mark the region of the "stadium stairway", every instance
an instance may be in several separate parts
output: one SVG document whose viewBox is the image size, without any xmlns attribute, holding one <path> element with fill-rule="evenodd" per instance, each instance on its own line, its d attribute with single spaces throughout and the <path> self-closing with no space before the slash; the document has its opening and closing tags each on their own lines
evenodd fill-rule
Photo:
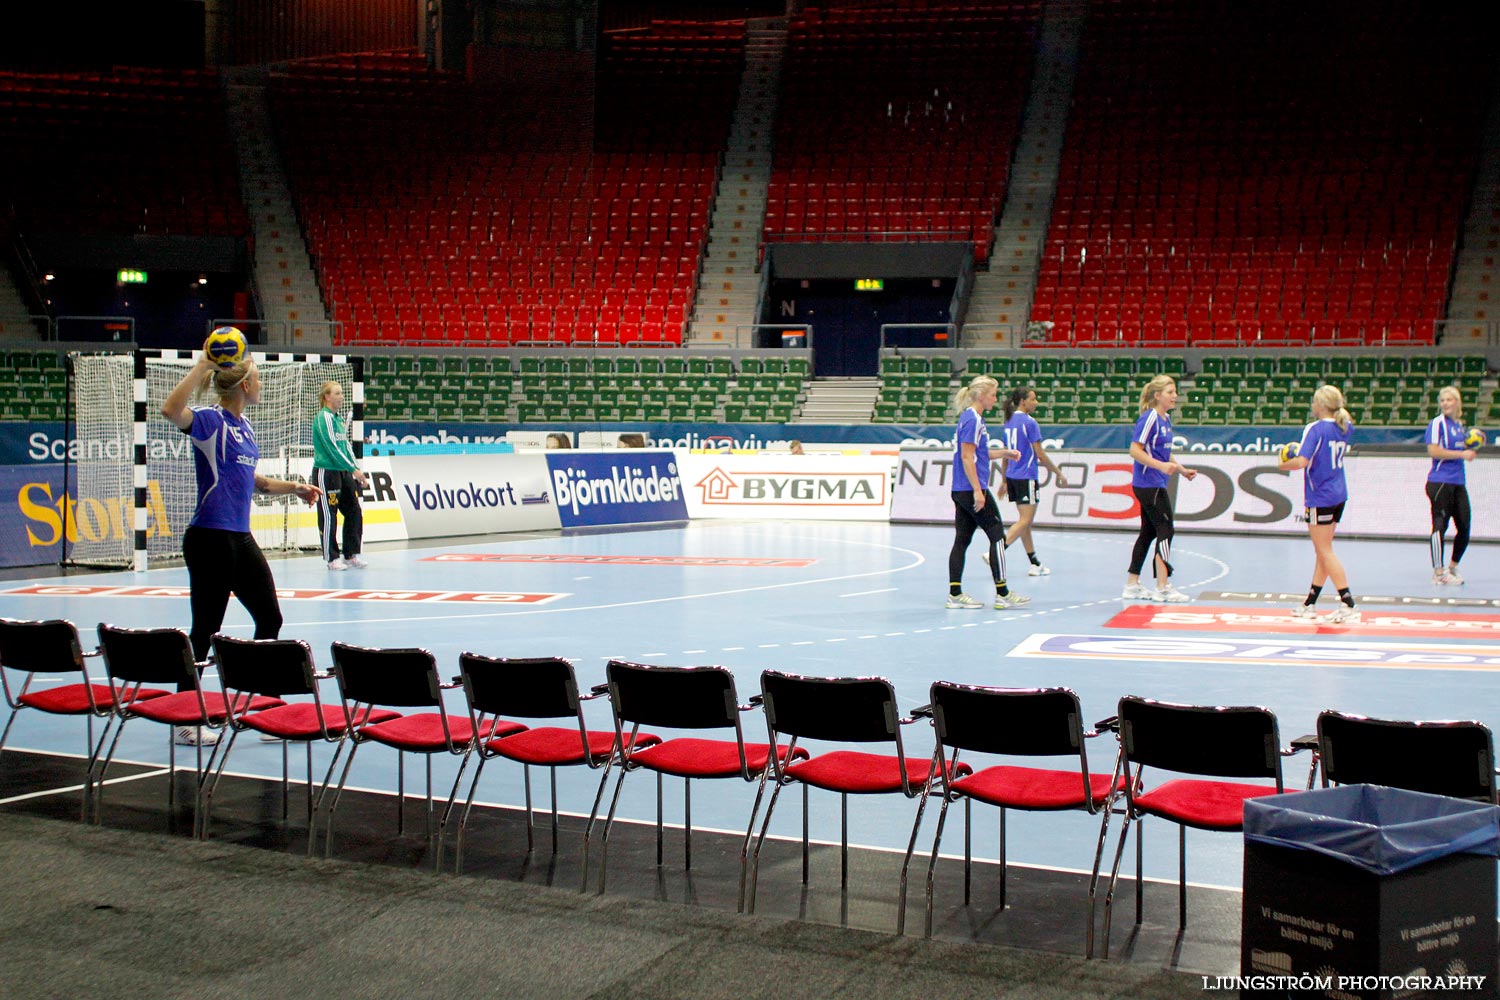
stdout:
<svg viewBox="0 0 1500 1000">
<path fill-rule="evenodd" d="M 709 221 L 708 242 L 700 273 L 686 346 L 755 347 L 753 331 L 746 329 L 757 321 L 760 285 L 758 253 L 771 167 L 773 134 L 778 100 L 781 63 L 786 44 L 785 19 L 767 18 L 748 21 L 744 69 L 719 184 Z"/>
<path fill-rule="evenodd" d="M 1030 92 L 1018 135 L 1007 194 L 998 224 L 988 272 L 978 272 L 960 333 L 959 347 L 979 347 L 1015 344 L 1029 317 L 1031 300 L 1055 190 L 1076 70 L 1080 37 L 1087 7 L 1086 0 L 1051 0 L 1044 5 Z"/>
<path fill-rule="evenodd" d="M 806 384 L 807 395 L 798 413 L 789 423 L 820 424 L 851 424 L 868 423 L 880 392 L 881 380 L 877 378 L 855 378 L 814 378 Z"/>
<path fill-rule="evenodd" d="M 332 344 L 331 327 L 296 214 L 290 188 L 276 144 L 267 101 L 264 71 L 226 74 L 228 120 L 238 148 L 241 194 L 251 221 L 254 256 L 254 281 L 268 342 L 303 350 L 325 348 Z"/>
<path fill-rule="evenodd" d="M 1480 148 L 1480 158 L 1468 213 L 1462 228 L 1451 295 L 1441 339 L 1444 344 L 1482 344 L 1493 331 L 1500 330 L 1500 255 L 1500 72 L 1493 76 L 1491 95 Z"/>
</svg>

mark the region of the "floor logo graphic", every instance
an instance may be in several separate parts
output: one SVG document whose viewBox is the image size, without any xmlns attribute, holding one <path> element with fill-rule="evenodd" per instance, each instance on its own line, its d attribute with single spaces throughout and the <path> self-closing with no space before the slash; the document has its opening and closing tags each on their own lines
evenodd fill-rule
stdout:
<svg viewBox="0 0 1500 1000">
<path fill-rule="evenodd" d="M 547 603 L 569 595 L 560 593 L 481 592 L 461 591 L 325 589 L 279 588 L 276 595 L 282 600 L 324 600 L 403 603 L 470 603 L 532 605 Z M 85 586 L 44 584 L 19 587 L 0 591 L 4 596 L 93 597 L 188 598 L 191 591 L 186 587 L 160 586 Z"/>
<path fill-rule="evenodd" d="M 1194 605 L 1190 608 L 1140 604 L 1127 606 L 1104 624 L 1112 628 L 1191 631 L 1343 635 L 1347 634 L 1389 637 L 1412 637 L 1423 636 L 1453 638 L 1500 639 L 1500 615 L 1470 614 L 1428 611 L 1387 611 L 1361 606 L 1361 622 L 1335 625 L 1323 624 L 1319 618 L 1301 619 L 1294 617 L 1289 606 L 1274 608 L 1254 608 Z M 1323 604 L 1320 611 L 1332 610 L 1332 604 Z"/>
<path fill-rule="evenodd" d="M 1198 663 L 1253 664 L 1273 666 L 1326 666 L 1393 669 L 1500 671 L 1500 645 L 1468 645 L 1300 640 L 1282 641 L 1104 635 L 1032 634 L 1010 650 L 1009 655 L 1023 657 L 1146 661 L 1159 664 Z"/>
</svg>

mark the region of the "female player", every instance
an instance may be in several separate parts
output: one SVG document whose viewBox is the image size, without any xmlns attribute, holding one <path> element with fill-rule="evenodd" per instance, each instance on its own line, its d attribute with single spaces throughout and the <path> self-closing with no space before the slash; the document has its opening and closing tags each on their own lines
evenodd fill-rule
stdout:
<svg viewBox="0 0 1500 1000">
<path fill-rule="evenodd" d="M 1178 603 L 1189 602 L 1191 597 L 1171 585 L 1170 545 L 1174 535 L 1173 514 L 1168 488 L 1169 477 L 1178 472 L 1191 481 L 1197 472 L 1172 460 L 1173 428 L 1168 412 L 1176 405 L 1178 394 L 1175 379 L 1163 373 L 1151 379 L 1141 391 L 1140 415 L 1135 424 L 1130 450 L 1133 461 L 1132 488 L 1140 509 L 1141 527 L 1133 548 L 1123 598 Z M 1155 541 L 1154 567 L 1157 586 L 1153 591 L 1140 583 L 1140 574 Z"/>
<path fill-rule="evenodd" d="M 1467 445 L 1467 435 L 1462 422 L 1462 397 L 1457 387 L 1449 386 L 1440 390 L 1438 396 L 1440 414 L 1429 423 L 1425 437 L 1428 453 L 1433 460 L 1426 484 L 1426 492 L 1430 502 L 1432 530 L 1430 541 L 1434 585 L 1461 585 L 1465 581 L 1458 571 L 1458 565 L 1466 550 L 1470 535 L 1471 510 L 1467 492 L 1465 462 L 1473 461 L 1477 453 Z M 1446 565 L 1444 559 L 1444 538 L 1450 519 L 1455 529 L 1453 544 Z"/>
<path fill-rule="evenodd" d="M 294 494 L 311 505 L 322 492 L 316 486 L 266 477 L 255 472 L 260 452 L 244 409 L 260 400 L 261 383 L 256 364 L 248 355 L 228 367 L 217 365 L 205 352 L 169 394 L 161 407 L 163 416 L 192 438 L 198 498 L 196 510 L 183 537 L 183 553 L 189 575 L 192 622 L 190 636 L 194 658 L 202 663 L 208 656 L 212 637 L 221 627 L 231 591 L 250 614 L 255 624 L 254 638 L 277 638 L 283 621 L 269 566 L 250 531 L 251 493 Z M 176 732 L 178 743 L 213 742 L 218 734 L 186 727 Z M 213 391 L 217 396 L 217 406 L 189 406 L 191 398 Z"/>
<path fill-rule="evenodd" d="M 364 568 L 369 564 L 360 556 L 362 539 L 362 514 L 360 490 L 367 485 L 368 478 L 357 466 L 341 415 L 344 402 L 343 388 L 337 381 L 329 380 L 321 386 L 319 394 L 320 409 L 315 418 L 313 435 L 314 451 L 313 483 L 324 493 L 317 506 L 317 519 L 324 560 L 330 570 L 341 571 L 350 568 Z M 336 523 L 340 514 L 343 518 L 342 555 L 336 532 Z"/>
<path fill-rule="evenodd" d="M 1285 471 L 1304 469 L 1304 515 L 1316 555 L 1312 584 L 1305 602 L 1294 609 L 1293 614 L 1300 618 L 1316 618 L 1314 607 L 1325 582 L 1331 578 L 1337 590 L 1341 604 L 1321 620 L 1327 624 L 1354 623 L 1360 620 L 1342 563 L 1333 550 L 1333 537 L 1348 498 L 1344 466 L 1352 430 L 1352 421 L 1340 389 L 1326 384 L 1317 388 L 1312 400 L 1313 421 L 1306 425 L 1300 444 L 1283 446 L 1279 468 Z"/>
<path fill-rule="evenodd" d="M 983 415 L 997 400 L 998 382 L 987 376 L 977 376 L 956 394 L 956 402 L 961 411 L 957 426 L 952 478 L 952 497 L 955 509 L 955 537 L 949 558 L 950 592 L 945 606 L 950 609 L 979 609 L 983 604 L 964 593 L 961 585 L 966 552 L 977 527 L 984 531 L 988 540 L 988 558 L 996 590 L 995 609 L 1002 609 L 1024 606 L 1030 602 L 1029 598 L 1011 592 L 1006 584 L 1003 548 L 999 546 L 1005 535 L 994 498 L 987 489 L 991 452 Z M 1019 459 L 1020 452 L 1006 449 L 1000 453 L 1008 459 Z"/>
<path fill-rule="evenodd" d="M 1018 519 L 1006 533 L 1004 543 L 1007 547 L 1018 538 L 1022 540 L 1030 565 L 1028 572 L 1031 576 L 1049 575 L 1051 571 L 1037 558 L 1031 530 L 1039 495 L 1038 476 L 1038 463 L 1045 465 L 1052 473 L 1058 486 L 1064 488 L 1067 484 L 1059 468 L 1048 455 L 1042 445 L 1039 425 L 1033 416 L 1038 404 L 1036 392 L 1028 386 L 1020 386 L 1013 390 L 1004 405 L 1006 420 L 1002 433 L 1006 449 L 1019 451 L 1020 457 L 1006 464 L 1005 475 L 1008 499 L 1017 505 Z"/>
</svg>

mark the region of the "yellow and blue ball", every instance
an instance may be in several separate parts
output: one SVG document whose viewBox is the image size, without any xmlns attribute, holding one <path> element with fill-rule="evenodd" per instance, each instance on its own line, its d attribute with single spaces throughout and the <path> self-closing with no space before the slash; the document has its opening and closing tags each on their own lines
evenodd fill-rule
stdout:
<svg viewBox="0 0 1500 1000">
<path fill-rule="evenodd" d="M 221 368 L 230 368 L 245 358 L 247 351 L 247 343 L 242 331 L 230 325 L 214 329 L 205 340 L 203 348 L 205 354 Z"/>
<path fill-rule="evenodd" d="M 1483 447 L 1487 442 L 1487 437 L 1484 431 L 1478 428 L 1471 428 L 1466 435 L 1464 442 L 1466 448 L 1473 449 L 1477 449 Z"/>
<path fill-rule="evenodd" d="M 1300 447 L 1298 442 L 1287 442 L 1281 446 L 1278 452 L 1279 461 L 1284 463 L 1298 456 Z"/>
</svg>

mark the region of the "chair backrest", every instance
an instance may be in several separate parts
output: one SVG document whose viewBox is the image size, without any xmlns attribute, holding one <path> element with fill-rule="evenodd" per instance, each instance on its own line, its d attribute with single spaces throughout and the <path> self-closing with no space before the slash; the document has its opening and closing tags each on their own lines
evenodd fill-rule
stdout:
<svg viewBox="0 0 1500 1000">
<path fill-rule="evenodd" d="M 1279 733 L 1275 715 L 1266 708 L 1180 705 L 1127 696 L 1119 700 L 1120 745 L 1128 763 L 1205 776 L 1274 778 L 1279 790 L 1282 785 Z"/>
<path fill-rule="evenodd" d="M 83 652 L 76 628 L 72 622 L 60 619 L 31 621 L 0 618 L 0 665 L 17 670 L 31 672 L 68 672 L 81 671 L 84 665 Z"/>
<path fill-rule="evenodd" d="M 930 696 L 936 737 L 942 745 L 981 753 L 1034 756 L 1079 756 L 1084 750 L 1082 711 L 1077 695 L 1068 688 L 997 688 L 938 681 L 931 686 Z"/>
<path fill-rule="evenodd" d="M 579 709 L 579 695 L 574 668 L 569 661 L 559 658 L 494 658 L 464 651 L 459 658 L 461 679 L 470 704 L 475 711 L 484 714 L 528 718 L 555 718 L 576 716 Z"/>
<path fill-rule="evenodd" d="M 797 738 L 842 742 L 897 742 L 900 715 L 892 685 L 887 679 L 875 677 L 849 678 L 823 678 L 802 676 L 767 670 L 762 675 L 763 708 L 770 728 L 778 734 Z"/>
<path fill-rule="evenodd" d="M 131 684 L 177 684 L 189 688 L 198 688 L 199 677 L 188 636 L 182 630 L 173 628 L 123 628 L 101 623 L 97 627 L 101 651 L 109 674 L 112 678 Z"/>
<path fill-rule="evenodd" d="M 1402 721 L 1375 719 L 1325 710 L 1317 719 L 1320 758 L 1324 785 L 1370 783 L 1453 797 L 1494 803 L 1496 799 L 1495 758 L 1491 731 L 1482 723 L 1470 721 Z"/>
<path fill-rule="evenodd" d="M 374 649 L 335 642 L 331 644 L 333 667 L 343 698 L 353 704 L 411 707 L 442 707 L 440 680 L 432 653 L 420 648 Z"/>
<path fill-rule="evenodd" d="M 226 689 L 275 696 L 316 694 L 315 670 L 310 646 L 301 640 L 263 639 L 243 639 L 217 634 L 212 639 L 216 663 L 222 685 Z"/>
<path fill-rule="evenodd" d="M 728 669 L 718 666 L 669 667 L 640 664 L 611 659 L 605 667 L 613 708 L 620 723 L 687 729 L 738 728 L 738 700 L 733 675 Z"/>
</svg>

